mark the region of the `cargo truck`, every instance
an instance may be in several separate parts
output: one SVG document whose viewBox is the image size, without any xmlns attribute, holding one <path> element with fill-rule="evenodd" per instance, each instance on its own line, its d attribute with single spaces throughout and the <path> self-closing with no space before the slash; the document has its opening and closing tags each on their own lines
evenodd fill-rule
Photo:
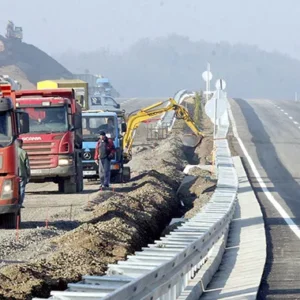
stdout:
<svg viewBox="0 0 300 300">
<path fill-rule="evenodd" d="M 24 143 L 22 147 L 27 151 L 29 158 L 31 170 L 31 182 L 45 182 L 47 181 L 57 183 L 59 192 L 64 193 L 72 193 L 81 192 L 83 188 L 82 157 L 82 109 L 75 99 L 75 91 L 72 89 L 51 89 L 47 90 L 26 90 L 16 91 L 16 106 L 29 114 L 29 133 L 21 135 Z"/>
<path fill-rule="evenodd" d="M 89 96 L 88 87 L 88 83 L 82 80 L 76 79 L 64 79 L 60 80 L 49 80 L 41 81 L 37 83 L 37 89 L 40 90 L 47 89 L 68 88 L 72 88 L 75 92 L 75 97 L 77 101 L 81 106 L 83 110 L 87 110 L 89 105 L 88 96 Z"/>
<path fill-rule="evenodd" d="M 18 171 L 18 167 L 17 138 L 20 133 L 27 133 L 29 130 L 29 121 L 28 114 L 16 110 L 15 94 L 11 89 L 11 85 L 3 83 L 5 84 L 0 84 L 0 221 L 2 226 L 8 229 L 16 228 L 18 217 L 21 218 L 21 208 L 19 204 L 20 195 L 20 191 Z"/>
</svg>

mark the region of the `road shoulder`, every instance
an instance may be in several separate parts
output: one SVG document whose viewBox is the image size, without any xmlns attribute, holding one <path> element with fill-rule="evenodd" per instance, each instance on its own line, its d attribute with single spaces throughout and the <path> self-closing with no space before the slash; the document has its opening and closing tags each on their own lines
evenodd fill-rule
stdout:
<svg viewBox="0 0 300 300">
<path fill-rule="evenodd" d="M 263 217 L 259 204 L 248 179 L 245 170 L 239 157 L 233 157 L 234 163 L 236 168 L 239 180 L 238 202 L 235 214 L 232 221 L 225 251 L 219 269 L 206 289 L 201 299 L 256 299 L 262 276 L 266 259 L 266 242 L 265 229 Z"/>
</svg>

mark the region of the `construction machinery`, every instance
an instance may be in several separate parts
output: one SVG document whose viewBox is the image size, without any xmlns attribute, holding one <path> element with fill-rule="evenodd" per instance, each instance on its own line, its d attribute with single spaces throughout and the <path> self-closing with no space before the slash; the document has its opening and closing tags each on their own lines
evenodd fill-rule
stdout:
<svg viewBox="0 0 300 300">
<path fill-rule="evenodd" d="M 89 106 L 88 93 L 89 95 L 88 88 L 88 83 L 82 80 L 78 79 L 60 79 L 58 80 L 49 80 L 41 81 L 37 83 L 37 89 L 40 90 L 49 89 L 66 88 L 70 88 L 74 90 L 75 92 L 75 97 L 78 103 L 79 103 L 83 110 L 87 110 Z"/>
<path fill-rule="evenodd" d="M 6 38 L 10 39 L 14 39 L 22 41 L 23 37 L 23 32 L 22 27 L 15 27 L 14 23 L 12 21 L 8 21 L 8 23 L 6 29 Z"/>
<path fill-rule="evenodd" d="M 195 135 L 192 136 L 188 135 L 183 135 L 183 142 L 185 145 L 194 147 L 199 144 L 203 136 L 203 134 L 190 116 L 186 108 L 180 105 L 173 99 L 169 99 L 168 101 L 163 101 L 129 114 L 128 118 L 125 118 L 125 111 L 116 109 L 114 110 L 91 110 L 83 113 L 83 134 L 84 138 L 83 147 L 83 158 L 84 178 L 98 178 L 98 168 L 94 160 L 94 153 L 97 142 L 99 138 L 99 132 L 102 130 L 110 134 L 107 123 L 109 119 L 112 119 L 114 130 L 112 138 L 113 138 L 117 151 L 115 159 L 112 162 L 112 176 L 115 182 L 125 182 L 130 180 L 130 166 L 125 166 L 132 158 L 132 149 L 135 133 L 140 124 L 169 111 L 174 111 L 177 119 L 183 119 Z M 161 107 L 166 102 L 170 103 L 165 107 Z"/>
<path fill-rule="evenodd" d="M 15 93 L 11 90 L 11 86 L 6 83 L 0 83 L 0 221 L 2 226 L 9 229 L 16 227 L 18 220 L 20 223 L 21 213 L 21 208 L 19 204 L 20 194 L 20 179 L 18 175 L 18 167 L 17 138 L 20 134 L 29 132 L 29 121 L 28 114 L 20 111 L 16 109 Z"/>
<path fill-rule="evenodd" d="M 123 152 L 124 159 L 124 163 L 128 163 L 132 158 L 132 149 L 134 138 L 135 132 L 141 123 L 169 111 L 174 111 L 177 119 L 181 119 L 185 121 L 189 128 L 193 131 L 196 142 L 194 140 L 192 146 L 195 146 L 200 143 L 203 136 L 202 132 L 197 126 L 189 114 L 188 110 L 183 106 L 178 104 L 174 99 L 170 98 L 169 100 L 160 102 L 147 107 L 138 111 L 133 112 L 128 116 L 127 125 L 127 130 L 123 138 L 123 144 L 124 154 Z M 186 143 L 184 139 L 182 140 L 187 146 L 191 145 L 190 141 Z M 167 102 L 170 102 L 166 107 L 160 107 Z M 190 136 L 186 138 L 190 140 Z"/>
<path fill-rule="evenodd" d="M 118 111 L 96 111 L 90 110 L 82 113 L 83 133 L 83 174 L 84 178 L 92 179 L 93 178 L 98 178 L 98 167 L 96 164 L 94 159 L 95 149 L 99 136 L 99 131 L 105 131 L 108 137 L 109 137 L 113 140 L 116 150 L 115 156 L 111 161 L 111 178 L 112 182 L 120 183 L 130 181 L 130 168 L 124 166 L 123 149 L 123 138 L 122 134 L 126 132 L 126 124 L 124 118 L 124 112 Z"/>
<path fill-rule="evenodd" d="M 64 193 L 72 193 L 81 192 L 83 188 L 82 153 L 82 109 L 75 99 L 75 91 L 72 89 L 64 89 L 26 90 L 16 91 L 16 106 L 29 114 L 29 133 L 21 135 L 24 143 L 23 146 L 28 153 L 31 170 L 31 182 L 45 182 L 45 181 L 57 183 L 59 192 Z"/>
</svg>

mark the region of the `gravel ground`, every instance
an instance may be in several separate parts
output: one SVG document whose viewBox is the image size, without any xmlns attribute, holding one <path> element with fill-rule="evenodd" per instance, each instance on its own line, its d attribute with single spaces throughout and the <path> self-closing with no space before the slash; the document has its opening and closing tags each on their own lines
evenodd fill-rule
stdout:
<svg viewBox="0 0 300 300">
<path fill-rule="evenodd" d="M 43 184 L 28 184 L 24 204 L 25 208 L 22 211 L 21 229 L 17 232 L 16 230 L 10 230 L 0 229 L 0 267 L 17 261 L 28 261 L 39 256 L 43 256 L 45 252 L 51 251 L 48 240 L 52 237 L 60 235 L 75 228 L 80 224 L 79 217 L 83 212 L 83 206 L 91 199 L 91 194 L 97 190 L 97 185 L 91 185 L 86 183 L 84 192 L 80 194 L 72 195 L 58 193 L 56 184 L 48 183 Z"/>
<path fill-rule="evenodd" d="M 178 156 L 169 166 L 164 160 L 156 160 L 157 169 L 165 170 L 165 173 L 152 170 L 141 172 L 128 184 L 116 186 L 114 191 L 103 191 L 92 194 L 89 202 L 85 201 L 81 212 L 73 216 L 81 225 L 75 229 L 59 236 L 60 232 L 55 229 L 34 229 L 30 234 L 31 242 L 30 251 L 26 251 L 28 237 L 25 235 L 21 240 L 21 231 L 19 242 L 12 243 L 19 251 L 19 260 L 23 259 L 25 254 L 27 259 L 31 258 L 29 263 L 18 265 L 5 266 L 1 269 L 0 294 L 5 299 L 29 299 L 33 296 L 47 296 L 50 289 L 66 289 L 66 283 L 78 280 L 82 274 L 103 274 L 108 263 L 112 263 L 120 259 L 124 259 L 126 255 L 157 238 L 173 216 L 177 216 L 179 209 L 179 203 L 176 193 L 182 179 L 182 169 L 185 161 Z M 177 148 L 181 148 L 180 140 L 173 138 L 163 142 L 163 154 L 170 149 L 169 158 Z M 178 151 L 177 154 L 184 156 L 184 152 Z M 147 155 L 142 152 L 137 157 Z M 58 199 L 65 202 L 69 200 Z M 164 164 L 160 168 L 158 164 Z M 29 199 L 26 205 L 29 206 Z"/>
<path fill-rule="evenodd" d="M 76 195 L 62 195 L 57 192 L 57 186 L 53 184 L 45 184 L 41 185 L 29 184 L 26 195 L 25 208 L 22 213 L 22 228 L 18 233 L 18 239 L 14 230 L 0 230 L 0 267 L 0 299 L 30 299 L 34 296 L 47 297 L 51 289 L 65 289 L 68 282 L 74 282 L 79 280 L 83 274 L 104 274 L 107 264 L 116 262 L 158 238 L 173 217 L 189 217 L 198 212 L 209 199 L 214 187 L 214 182 L 206 179 L 211 175 L 204 172 L 197 173 L 193 171 L 194 180 L 191 184 L 185 185 L 176 193 L 184 176 L 182 172 L 187 163 L 192 161 L 196 164 L 200 162 L 202 157 L 209 157 L 212 144 L 207 136 L 206 141 L 197 149 L 195 155 L 188 149 L 181 144 L 180 134 L 175 134 L 162 142 L 153 141 L 147 142 L 145 133 L 146 127 L 142 126 L 138 131 L 138 137 L 134 152 L 134 158 L 130 164 L 134 177 L 130 183 L 117 185 L 110 191 L 97 191 L 97 185 L 86 183 L 84 192 Z M 185 207 L 181 206 L 179 197 L 184 199 Z M 187 214 L 187 209 L 192 209 Z"/>
</svg>

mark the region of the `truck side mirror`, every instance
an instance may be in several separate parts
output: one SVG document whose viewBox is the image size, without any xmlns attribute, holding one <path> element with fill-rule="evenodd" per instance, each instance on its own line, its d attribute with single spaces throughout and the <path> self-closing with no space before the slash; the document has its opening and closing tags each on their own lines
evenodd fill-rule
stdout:
<svg viewBox="0 0 300 300">
<path fill-rule="evenodd" d="M 127 130 L 127 124 L 126 123 L 122 123 L 121 125 L 122 133 L 125 133 Z"/>
<path fill-rule="evenodd" d="M 82 126 L 82 119 L 80 115 L 75 115 L 74 118 L 74 127 L 75 131 L 76 129 L 80 129 Z"/>
<path fill-rule="evenodd" d="M 118 109 L 120 108 L 120 104 L 117 103 L 116 106 L 117 110 Z"/>
<path fill-rule="evenodd" d="M 19 130 L 19 134 L 24 134 L 29 132 L 29 117 L 28 113 L 19 111 L 18 113 L 17 111 L 18 122 Z"/>
</svg>

